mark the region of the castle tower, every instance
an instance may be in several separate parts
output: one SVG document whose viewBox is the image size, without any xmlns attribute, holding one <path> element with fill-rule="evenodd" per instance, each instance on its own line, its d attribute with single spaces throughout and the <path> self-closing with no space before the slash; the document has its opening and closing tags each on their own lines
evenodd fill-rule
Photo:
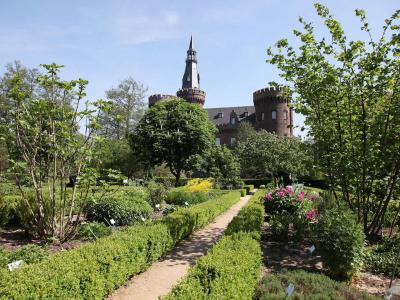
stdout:
<svg viewBox="0 0 400 300">
<path fill-rule="evenodd" d="M 290 99 L 285 96 L 282 87 L 269 87 L 253 92 L 253 100 L 255 108 L 256 119 L 255 126 L 258 129 L 263 129 L 281 136 L 293 136 L 293 114 L 292 110 L 289 106 Z"/>
<path fill-rule="evenodd" d="M 177 96 L 186 100 L 191 103 L 196 103 L 203 106 L 205 101 L 205 92 L 200 89 L 200 77 L 197 68 L 197 63 L 196 50 L 194 49 L 192 36 L 190 42 L 189 48 L 187 51 L 187 55 L 185 71 L 182 80 L 182 88 L 177 92 Z"/>
</svg>

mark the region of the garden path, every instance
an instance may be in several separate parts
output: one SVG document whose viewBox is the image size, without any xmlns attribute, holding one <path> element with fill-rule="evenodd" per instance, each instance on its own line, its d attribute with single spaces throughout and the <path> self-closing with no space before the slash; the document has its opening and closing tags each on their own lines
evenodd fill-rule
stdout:
<svg viewBox="0 0 400 300">
<path fill-rule="evenodd" d="M 185 276 L 190 266 L 194 265 L 197 260 L 207 252 L 221 237 L 230 222 L 238 213 L 243 206 L 247 203 L 251 196 L 240 197 L 240 200 L 229 209 L 215 219 L 212 223 L 201 229 L 182 241 L 164 257 L 150 266 L 146 271 L 132 278 L 127 285 L 121 287 L 108 297 L 109 300 L 122 300 L 120 299 L 141 300 L 156 299 L 169 293 L 174 285 Z"/>
</svg>

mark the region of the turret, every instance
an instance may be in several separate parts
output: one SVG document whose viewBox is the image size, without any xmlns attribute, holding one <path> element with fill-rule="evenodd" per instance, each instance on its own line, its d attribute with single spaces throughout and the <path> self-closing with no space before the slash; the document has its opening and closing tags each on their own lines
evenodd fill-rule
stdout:
<svg viewBox="0 0 400 300">
<path fill-rule="evenodd" d="M 150 107 L 156 104 L 157 102 L 166 100 L 167 99 L 171 97 L 175 97 L 173 95 L 159 94 L 156 94 L 149 96 L 148 101 L 149 101 L 148 106 Z"/>
<path fill-rule="evenodd" d="M 191 36 L 189 47 L 187 51 L 186 65 L 184 74 L 182 80 L 182 88 L 177 92 L 177 96 L 186 100 L 191 103 L 196 103 L 203 106 L 205 101 L 205 92 L 200 89 L 200 76 L 197 69 L 197 62 L 196 51 L 193 45 L 193 39 Z"/>
<path fill-rule="evenodd" d="M 283 88 L 279 87 L 270 87 L 255 91 L 253 94 L 253 100 L 255 108 L 256 117 L 256 121 L 255 125 L 257 129 L 263 129 L 281 136 L 293 136 L 293 114 L 292 110 L 289 106 L 290 100 L 285 94 Z"/>
</svg>

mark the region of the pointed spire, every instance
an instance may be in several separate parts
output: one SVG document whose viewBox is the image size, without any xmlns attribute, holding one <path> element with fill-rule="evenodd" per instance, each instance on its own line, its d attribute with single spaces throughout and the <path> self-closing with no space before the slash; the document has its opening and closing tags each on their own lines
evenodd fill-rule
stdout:
<svg viewBox="0 0 400 300">
<path fill-rule="evenodd" d="M 192 34 L 190 40 L 189 50 L 194 50 L 193 41 Z"/>
</svg>

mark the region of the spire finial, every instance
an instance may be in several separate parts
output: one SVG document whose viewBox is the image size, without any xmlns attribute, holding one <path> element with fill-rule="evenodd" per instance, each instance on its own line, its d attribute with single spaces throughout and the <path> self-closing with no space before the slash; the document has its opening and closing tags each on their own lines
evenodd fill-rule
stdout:
<svg viewBox="0 0 400 300">
<path fill-rule="evenodd" d="M 190 50 L 194 49 L 193 44 L 193 39 L 191 34 L 189 49 Z"/>
</svg>

